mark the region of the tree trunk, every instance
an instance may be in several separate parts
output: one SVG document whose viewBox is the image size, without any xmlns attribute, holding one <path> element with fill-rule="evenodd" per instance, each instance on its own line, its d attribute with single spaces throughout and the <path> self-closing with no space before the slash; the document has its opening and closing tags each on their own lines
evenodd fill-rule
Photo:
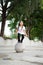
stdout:
<svg viewBox="0 0 43 65">
<path fill-rule="evenodd" d="M 31 40 L 30 34 L 31 36 L 30 32 L 32 27 L 32 18 L 28 18 L 30 19 L 27 19 L 28 23 L 27 30 L 29 40 L 30 38 Z"/>
<path fill-rule="evenodd" d="M 2 16 L 2 20 L 1 31 L 1 35 L 3 38 L 5 26 L 6 18 L 6 12 L 4 8 L 3 11 Z"/>
<path fill-rule="evenodd" d="M 30 27 L 28 25 L 26 32 L 28 36 L 29 40 L 30 38 Z"/>
</svg>

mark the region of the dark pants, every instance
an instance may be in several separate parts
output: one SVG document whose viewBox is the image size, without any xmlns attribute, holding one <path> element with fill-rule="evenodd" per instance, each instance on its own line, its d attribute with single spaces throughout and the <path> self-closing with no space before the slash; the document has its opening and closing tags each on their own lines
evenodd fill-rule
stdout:
<svg viewBox="0 0 43 65">
<path fill-rule="evenodd" d="M 19 34 L 18 32 L 18 42 L 21 43 L 23 42 L 24 36 L 23 34 Z M 21 36 L 21 40 L 20 38 Z"/>
</svg>

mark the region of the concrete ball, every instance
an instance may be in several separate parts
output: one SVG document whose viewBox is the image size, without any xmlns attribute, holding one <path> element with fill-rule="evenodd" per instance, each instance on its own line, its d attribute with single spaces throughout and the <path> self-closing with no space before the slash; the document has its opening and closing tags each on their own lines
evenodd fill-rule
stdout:
<svg viewBox="0 0 43 65">
<path fill-rule="evenodd" d="M 23 52 L 24 48 L 23 44 L 22 43 L 18 43 L 15 45 L 15 49 L 17 53 Z"/>
</svg>

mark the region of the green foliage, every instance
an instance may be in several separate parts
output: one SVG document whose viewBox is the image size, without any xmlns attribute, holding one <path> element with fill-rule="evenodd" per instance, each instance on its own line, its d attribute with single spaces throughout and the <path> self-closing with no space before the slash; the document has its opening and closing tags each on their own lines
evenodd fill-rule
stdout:
<svg viewBox="0 0 43 65">
<path fill-rule="evenodd" d="M 33 37 L 38 37 L 39 39 L 43 38 L 43 10 L 41 6 L 40 5 L 42 4 L 42 0 L 36 0 L 38 1 L 34 0 L 24 0 L 26 1 L 22 0 L 18 2 L 18 3 L 14 8 L 9 16 L 11 19 L 14 18 L 15 18 L 14 22 L 12 21 L 11 20 L 10 25 L 11 29 L 14 29 L 15 28 L 18 21 L 23 20 L 25 26 L 30 28 L 30 38 L 33 39 L 35 38 Z M 12 23 L 11 24 L 11 22 L 12 22 Z"/>
<path fill-rule="evenodd" d="M 43 10 L 43 0 L 41 0 L 41 7 Z"/>
<path fill-rule="evenodd" d="M 42 39 L 43 37 L 43 9 L 39 8 L 38 10 L 34 11 L 34 13 L 32 15 L 33 19 L 32 17 L 32 27 L 30 33 L 31 39 L 34 39 L 34 37 L 39 37 L 37 38 Z"/>
<path fill-rule="evenodd" d="M 12 40 L 13 38 L 17 39 L 17 34 L 12 34 L 11 36 Z"/>
<path fill-rule="evenodd" d="M 0 0 L 1 7 L 3 11 L 3 13 L 1 10 L 2 14 L 0 15 L 5 14 L 6 14 L 6 17 L 5 18 L 11 20 L 10 23 L 10 24 L 7 25 L 9 26 L 11 31 L 15 28 L 18 21 L 23 20 L 25 26 L 29 28 L 30 30 L 30 35 L 31 39 L 32 39 L 37 36 L 39 39 L 43 38 L 43 0 Z M 10 3 L 9 7 L 7 7 L 9 2 L 10 2 Z M 3 17 L 0 18 L 1 20 L 2 18 Z M 14 19 L 14 20 L 11 19 L 15 18 Z M 4 20 L 4 18 L 2 19 Z M 3 23 L 4 23 L 4 22 L 3 21 Z M 4 30 L 3 29 L 3 31 L 4 31 Z M 12 35 L 12 37 L 13 37 L 13 36 Z"/>
<path fill-rule="evenodd" d="M 36 37 L 40 39 L 41 35 L 41 30 L 39 28 L 35 27 L 34 26 L 31 30 L 30 34 L 32 35 L 30 35 L 32 40 L 33 39 Z"/>
<path fill-rule="evenodd" d="M 24 20 L 26 19 L 24 18 L 29 19 L 31 13 L 35 11 L 34 10 L 38 8 L 38 5 L 39 1 L 33 0 L 20 0 L 16 5 L 13 10 L 12 10 L 10 15 L 7 17 L 11 19 L 14 18 L 15 18 L 15 19 L 14 23 L 12 21 L 12 24 L 16 24 L 12 27 L 12 28 L 16 25 L 18 21 L 23 20 L 25 25 L 25 26 L 29 26 L 29 22 L 30 24 L 29 20 Z M 37 7 L 36 5 L 37 3 Z"/>
</svg>

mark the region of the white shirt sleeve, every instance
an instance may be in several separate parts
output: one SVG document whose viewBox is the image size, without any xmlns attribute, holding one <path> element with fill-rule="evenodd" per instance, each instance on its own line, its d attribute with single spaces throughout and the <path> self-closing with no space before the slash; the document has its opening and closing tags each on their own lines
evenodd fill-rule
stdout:
<svg viewBox="0 0 43 65">
<path fill-rule="evenodd" d="M 25 26 L 24 25 L 23 30 L 26 30 Z"/>
</svg>

